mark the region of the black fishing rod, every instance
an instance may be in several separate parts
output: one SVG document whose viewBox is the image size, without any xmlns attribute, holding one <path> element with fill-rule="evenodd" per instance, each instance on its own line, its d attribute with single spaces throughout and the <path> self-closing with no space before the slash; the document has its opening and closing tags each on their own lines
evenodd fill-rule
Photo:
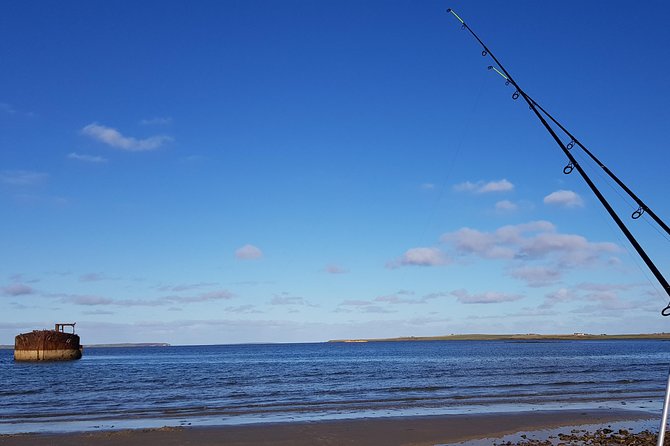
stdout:
<svg viewBox="0 0 670 446">
<path fill-rule="evenodd" d="M 638 209 L 632 213 L 631 218 L 636 219 L 640 218 L 645 212 L 663 229 L 670 235 L 670 227 L 630 189 L 603 163 L 580 141 L 556 119 L 539 104 L 533 98 L 529 97 L 535 106 L 565 133 L 571 140 L 566 147 L 570 150 L 574 144 L 578 145 L 598 166 L 604 170 L 606 174 L 616 182 L 638 205 Z"/>
<path fill-rule="evenodd" d="M 600 191 L 578 162 L 570 151 L 577 140 L 555 120 L 547 113 L 548 117 L 560 127 L 573 140 L 566 145 L 541 113 L 546 113 L 516 82 L 510 74 L 490 50 L 471 28 L 451 9 L 446 10 L 459 20 L 463 29 L 467 29 L 483 48 L 482 56 L 490 55 L 497 66 L 488 66 L 505 79 L 507 85 L 511 84 L 516 89 L 512 96 L 514 100 L 522 97 L 567 157 L 570 163 L 562 170 L 568 175 L 574 168 L 578 171 L 591 190 L 593 192 L 650 270 L 670 298 L 670 284 L 665 278 Z M 639 218 L 645 210 L 651 215 L 655 216 L 643 202 L 638 197 L 637 201 L 640 208 L 632 217 Z M 664 316 L 670 316 L 670 303 L 660 312 Z M 618 184 L 622 185 L 626 191 L 630 191 L 619 179 L 615 177 Z M 667 226 L 663 222 L 661 226 L 668 231 Z M 586 148 L 579 144 L 585 151 Z M 603 163 L 597 162 L 603 167 Z M 637 197 L 630 192 L 631 196 Z"/>
</svg>

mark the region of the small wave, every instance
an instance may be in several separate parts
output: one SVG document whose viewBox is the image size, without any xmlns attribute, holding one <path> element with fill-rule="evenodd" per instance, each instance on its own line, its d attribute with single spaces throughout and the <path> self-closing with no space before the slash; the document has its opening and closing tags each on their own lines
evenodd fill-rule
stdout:
<svg viewBox="0 0 670 446">
<path fill-rule="evenodd" d="M 29 395 L 38 394 L 44 391 L 42 390 L 44 389 L 26 389 L 22 390 L 8 390 L 4 391 L 0 390 L 0 397 L 7 396 L 18 396 Z"/>
</svg>

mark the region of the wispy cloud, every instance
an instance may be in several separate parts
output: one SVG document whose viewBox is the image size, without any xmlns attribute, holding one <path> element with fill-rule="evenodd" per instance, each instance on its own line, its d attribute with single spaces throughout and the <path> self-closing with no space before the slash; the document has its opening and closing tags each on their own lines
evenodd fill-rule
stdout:
<svg viewBox="0 0 670 446">
<path fill-rule="evenodd" d="M 529 287 L 541 287 L 553 284 L 559 281 L 562 277 L 562 273 L 559 269 L 545 266 L 522 266 L 513 269 L 510 271 L 510 275 L 515 278 L 525 281 Z"/>
<path fill-rule="evenodd" d="M 34 117 L 37 115 L 33 112 L 28 112 L 20 111 L 10 104 L 2 102 L 0 102 L 0 114 L 19 116 L 30 117 Z"/>
<path fill-rule="evenodd" d="M 374 301 L 354 299 L 348 299 L 341 302 L 339 305 L 334 311 L 338 313 L 392 313 L 396 311 L 390 309 L 387 305 L 380 305 Z"/>
<path fill-rule="evenodd" d="M 100 273 L 87 273 L 80 276 L 79 277 L 79 281 L 82 282 L 91 282 L 100 281 L 108 279 L 104 274 Z"/>
<path fill-rule="evenodd" d="M 72 295 L 70 296 L 64 297 L 61 299 L 64 303 L 68 303 L 77 305 L 88 306 L 118 305 L 123 306 L 130 306 L 128 305 L 124 305 L 121 301 L 117 301 L 113 299 L 105 297 L 92 295 Z"/>
<path fill-rule="evenodd" d="M 1 102 L 0 103 L 0 112 L 11 115 L 16 114 L 17 112 L 14 108 L 14 107 L 7 103 Z"/>
<path fill-rule="evenodd" d="M 468 181 L 457 184 L 453 187 L 455 191 L 462 192 L 469 192 L 481 194 L 487 193 L 506 192 L 512 191 L 514 189 L 514 185 L 506 179 L 502 179 L 497 181 L 490 181 L 486 182 L 484 181 L 472 182 Z"/>
<path fill-rule="evenodd" d="M 15 283 L 4 287 L 0 288 L 0 292 L 4 295 L 16 297 L 17 296 L 28 295 L 34 293 L 34 289 L 31 287 L 22 283 Z"/>
<path fill-rule="evenodd" d="M 0 182 L 10 185 L 17 186 L 33 186 L 42 183 L 47 180 L 49 174 L 39 172 L 24 170 L 5 170 L 0 172 Z"/>
<path fill-rule="evenodd" d="M 474 294 L 470 294 L 466 289 L 460 289 L 452 292 L 451 294 L 456 297 L 459 302 L 466 304 L 490 304 L 515 301 L 523 298 L 523 296 L 518 294 L 510 294 L 490 291 L 488 292 Z"/>
<path fill-rule="evenodd" d="M 154 118 L 144 119 L 140 120 L 140 125 L 168 125 L 172 123 L 173 119 L 170 117 L 152 117 Z"/>
<path fill-rule="evenodd" d="M 115 306 L 126 307 L 143 306 L 152 307 L 181 304 L 199 303 L 204 302 L 233 299 L 234 295 L 230 292 L 226 290 L 220 290 L 189 296 L 167 296 L 151 299 L 113 299 L 108 297 L 93 295 L 88 295 L 58 294 L 53 297 L 60 297 L 62 302 L 76 305 L 91 306 Z"/>
<path fill-rule="evenodd" d="M 621 284 L 583 282 L 570 287 L 564 287 L 546 294 L 544 301 L 538 308 L 544 309 L 551 308 L 559 304 L 570 302 L 582 302 L 586 304 L 575 311 L 578 312 L 594 312 L 599 305 L 603 310 L 612 309 L 620 309 L 624 307 L 632 307 L 636 304 L 629 301 L 623 301 L 620 296 L 621 293 L 638 288 L 645 285 L 637 283 Z"/>
<path fill-rule="evenodd" d="M 433 190 L 436 188 L 435 184 L 431 183 L 422 183 L 420 187 L 424 190 Z"/>
<path fill-rule="evenodd" d="M 400 290 L 392 294 L 379 296 L 374 299 L 374 303 L 402 304 L 424 304 L 433 299 L 439 296 L 435 293 L 426 295 L 419 297 L 414 297 L 415 293 L 412 291 L 404 290 Z"/>
<path fill-rule="evenodd" d="M 36 283 L 40 281 L 40 279 L 36 278 L 28 278 L 25 274 L 21 273 L 16 273 L 18 274 L 13 274 L 9 276 L 9 278 L 12 282 L 16 283 L 20 282 L 23 283 Z"/>
<path fill-rule="evenodd" d="M 255 246 L 250 244 L 246 244 L 235 251 L 235 258 L 242 260 L 250 260 L 259 259 L 263 257 L 263 253 L 259 248 Z"/>
<path fill-rule="evenodd" d="M 519 206 L 516 204 L 508 200 L 501 200 L 503 201 L 499 201 L 495 204 L 495 208 L 497 211 L 506 212 L 512 212 L 518 210 Z"/>
<path fill-rule="evenodd" d="M 348 270 L 338 265 L 332 264 L 326 266 L 325 271 L 330 274 L 344 274 L 349 272 Z"/>
<path fill-rule="evenodd" d="M 367 306 L 372 305 L 372 302 L 365 300 L 348 299 L 341 302 L 340 305 L 345 306 L 353 306 L 355 307 L 360 306 Z"/>
<path fill-rule="evenodd" d="M 13 196 L 14 200 L 20 203 L 33 206 L 35 205 L 44 206 L 65 207 L 69 205 L 70 201 L 67 197 L 46 195 L 38 194 L 22 193 L 18 193 Z"/>
<path fill-rule="evenodd" d="M 554 205 L 567 208 L 572 208 L 583 207 L 584 205 L 583 199 L 578 194 L 573 191 L 567 190 L 558 190 L 544 197 L 543 202 L 549 205 Z"/>
<path fill-rule="evenodd" d="M 247 304 L 248 305 L 233 306 L 225 307 L 225 311 L 230 313 L 249 314 L 253 314 L 264 313 L 255 306 L 256 305 Z"/>
<path fill-rule="evenodd" d="M 198 283 L 187 284 L 169 285 L 163 285 L 158 287 L 158 291 L 167 291 L 178 292 L 189 291 L 193 290 L 217 285 L 217 283 L 213 282 L 200 282 Z"/>
<path fill-rule="evenodd" d="M 108 162 L 108 159 L 101 156 L 97 156 L 84 154 L 80 154 L 72 152 L 67 155 L 67 158 L 80 161 L 91 163 L 104 163 Z"/>
<path fill-rule="evenodd" d="M 304 298 L 295 296 L 274 296 L 270 303 L 273 305 L 304 305 L 305 303 Z"/>
<path fill-rule="evenodd" d="M 546 294 L 544 302 L 540 306 L 539 308 L 544 309 L 553 308 L 557 304 L 574 300 L 577 296 L 575 292 L 567 288 L 561 288 Z"/>
<path fill-rule="evenodd" d="M 352 312 L 356 311 L 370 313 L 388 313 L 395 312 L 387 307 L 390 305 L 399 305 L 406 304 L 410 305 L 425 304 L 430 300 L 445 295 L 441 293 L 432 293 L 419 297 L 415 297 L 415 292 L 408 290 L 399 290 L 391 294 L 378 296 L 372 300 L 349 299 L 341 302 L 336 312 Z"/>
<path fill-rule="evenodd" d="M 435 266 L 447 264 L 448 260 L 442 252 L 438 248 L 430 247 L 418 247 L 407 250 L 400 258 L 387 262 L 386 267 L 392 269 L 404 266 Z"/>
<path fill-rule="evenodd" d="M 203 293 L 195 296 L 168 296 L 160 299 L 167 302 L 176 303 L 188 303 L 201 302 L 221 300 L 228 300 L 234 297 L 232 293 L 226 290 L 220 290 Z"/>
<path fill-rule="evenodd" d="M 111 315 L 115 314 L 115 312 L 107 310 L 95 309 L 96 310 L 92 310 L 82 311 L 82 314 L 91 315 Z"/>
<path fill-rule="evenodd" d="M 124 136 L 116 129 L 95 123 L 92 123 L 82 128 L 81 133 L 103 143 L 115 148 L 127 151 L 148 151 L 157 149 L 166 143 L 172 141 L 171 137 L 163 135 L 157 135 L 142 139 Z"/>
</svg>

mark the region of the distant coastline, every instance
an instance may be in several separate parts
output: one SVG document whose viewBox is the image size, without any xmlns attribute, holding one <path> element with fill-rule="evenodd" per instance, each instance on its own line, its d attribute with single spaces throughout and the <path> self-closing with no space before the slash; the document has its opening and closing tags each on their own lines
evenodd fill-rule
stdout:
<svg viewBox="0 0 670 446">
<path fill-rule="evenodd" d="M 362 339 L 349 339 L 329 340 L 328 343 L 355 343 L 378 342 L 401 342 L 424 341 L 457 341 L 455 340 L 478 341 L 540 341 L 563 340 L 634 340 L 647 339 L 670 340 L 670 333 L 632 334 L 619 334 L 615 335 L 601 334 L 578 333 L 568 334 L 554 334 L 546 335 L 529 333 L 531 334 L 456 334 L 440 336 L 424 337 L 416 337 L 412 336 L 408 337 L 384 338 Z"/>
</svg>

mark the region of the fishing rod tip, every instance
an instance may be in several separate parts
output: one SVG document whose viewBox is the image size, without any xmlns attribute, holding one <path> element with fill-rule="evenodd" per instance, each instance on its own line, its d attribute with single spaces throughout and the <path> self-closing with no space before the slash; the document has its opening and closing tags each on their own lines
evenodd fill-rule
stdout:
<svg viewBox="0 0 670 446">
<path fill-rule="evenodd" d="M 445 11 L 448 13 L 450 13 L 452 10 L 453 9 L 449 8 Z"/>
</svg>

